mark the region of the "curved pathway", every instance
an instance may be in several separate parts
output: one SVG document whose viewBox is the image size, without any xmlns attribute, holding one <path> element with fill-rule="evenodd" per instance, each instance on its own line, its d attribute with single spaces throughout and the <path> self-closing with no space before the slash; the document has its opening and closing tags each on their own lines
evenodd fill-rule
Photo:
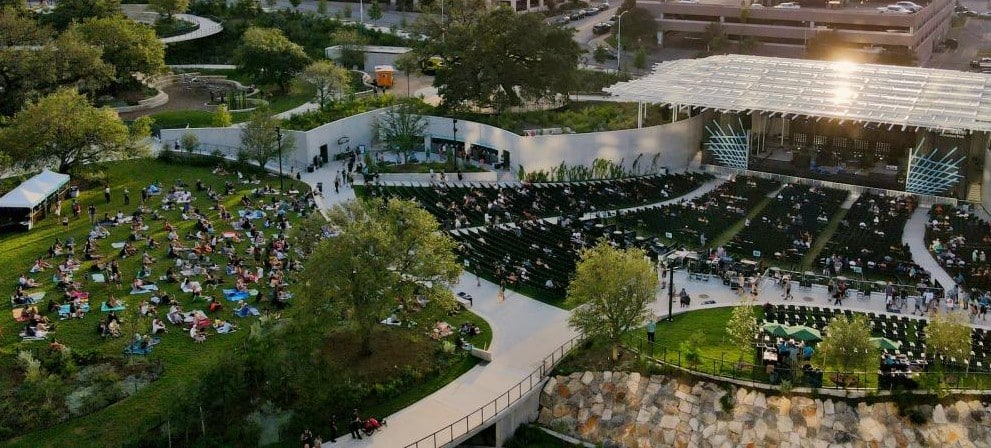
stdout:
<svg viewBox="0 0 991 448">
<path fill-rule="evenodd" d="M 221 24 L 210 19 L 190 14 L 176 14 L 176 18 L 197 24 L 198 28 L 187 33 L 179 35 L 158 39 L 164 44 L 168 44 L 189 41 L 218 34 L 224 30 Z"/>
<path fill-rule="evenodd" d="M 903 244 L 908 244 L 913 261 L 931 274 L 935 280 L 947 290 L 955 283 L 952 278 L 939 264 L 928 250 L 925 240 L 925 232 L 928 219 L 929 208 L 917 207 L 904 227 L 902 239 Z"/>
</svg>

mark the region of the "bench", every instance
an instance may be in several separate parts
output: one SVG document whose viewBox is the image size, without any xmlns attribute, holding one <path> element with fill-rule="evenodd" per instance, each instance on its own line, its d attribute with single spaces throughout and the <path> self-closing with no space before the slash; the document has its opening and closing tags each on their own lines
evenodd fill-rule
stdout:
<svg viewBox="0 0 991 448">
<path fill-rule="evenodd" d="M 491 352 L 473 346 L 470 351 L 471 355 L 482 360 L 486 362 L 492 362 L 492 356 Z"/>
</svg>

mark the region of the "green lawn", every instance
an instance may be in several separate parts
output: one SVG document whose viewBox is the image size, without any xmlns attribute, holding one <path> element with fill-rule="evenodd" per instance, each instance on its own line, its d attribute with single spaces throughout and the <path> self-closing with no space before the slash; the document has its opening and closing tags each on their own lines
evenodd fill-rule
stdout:
<svg viewBox="0 0 991 448">
<path fill-rule="evenodd" d="M 168 403 L 187 392 L 206 373 L 214 369 L 228 354 L 240 352 L 247 341 L 248 331 L 241 331 L 227 335 L 212 334 L 204 344 L 195 344 L 180 328 L 172 327 L 147 358 L 148 363 L 161 362 L 164 370 L 160 378 L 131 396 L 107 407 L 39 431 L 20 430 L 26 435 L 5 442 L 5 446 L 26 447 L 51 446 L 120 446 L 141 436 L 157 431 L 168 417 Z M 238 199 L 256 186 L 237 183 L 234 175 L 223 177 L 212 174 L 210 167 L 198 167 L 152 160 L 132 160 L 108 165 L 106 179 L 112 187 L 112 203 L 107 205 L 102 194 L 102 183 L 83 188 L 79 199 L 84 211 L 80 218 L 72 220 L 67 233 L 51 217 L 29 232 L 0 234 L 0 263 L 7 267 L 0 275 L 0 284 L 15 285 L 19 275 L 27 271 L 33 259 L 44 254 L 53 240 L 71 235 L 78 241 L 77 253 L 81 254 L 81 246 L 90 227 L 85 210 L 91 203 L 98 207 L 98 216 L 119 210 L 129 214 L 140 201 L 140 189 L 158 180 L 167 188 L 178 178 L 192 185 L 199 179 L 221 191 L 225 180 L 234 182 L 238 191 L 223 200 L 230 211 L 239 210 Z M 129 295 L 125 289 L 119 295 L 130 307 L 124 313 L 123 338 L 102 340 L 94 330 L 102 314 L 97 307 L 108 295 L 107 286 L 84 281 L 84 289 L 92 293 L 94 309 L 82 320 L 58 321 L 54 337 L 75 351 L 94 352 L 98 357 L 128 368 L 121 353 L 131 334 L 149 332 L 150 318 L 138 316 L 135 310 L 146 295 Z M 422 326 L 414 329 L 380 328 L 383 343 L 397 337 L 422 353 L 411 353 L 427 365 L 435 360 L 440 344 L 429 340 L 424 334 L 434 320 L 446 320 L 456 327 L 466 321 L 478 325 L 483 332 L 470 341 L 479 346 L 489 346 L 493 330 L 484 320 L 466 310 L 453 317 L 437 307 L 429 306 L 415 316 Z M 394 394 L 370 399 L 364 407 L 370 415 L 388 415 L 439 389 L 477 364 L 477 359 L 464 355 L 453 358 L 444 370 Z M 21 381 L 21 368 L 15 358 L 17 351 L 26 350 L 40 354 L 47 351 L 47 342 L 20 342 L 17 333 L 22 327 L 9 318 L 0 319 L 0 391 L 13 391 Z M 342 363 L 343 369 L 383 381 L 390 379 L 374 368 L 375 362 L 392 364 L 395 359 L 373 358 L 353 363 Z M 177 285 L 162 284 L 163 289 L 182 302 L 184 310 L 207 308 L 204 301 L 193 302 L 191 295 L 180 292 Z M 110 228 L 111 238 L 100 240 L 100 251 L 114 259 L 118 256 L 109 243 L 125 240 L 129 228 Z M 130 280 L 139 268 L 140 256 L 119 260 L 126 280 Z M 162 211 L 165 218 L 178 225 L 181 236 L 193 228 L 194 221 L 179 221 L 178 211 Z M 155 277 L 163 274 L 168 261 L 164 248 L 150 251 L 158 260 L 151 271 Z M 59 297 L 59 291 L 53 289 L 49 271 L 35 276 L 49 292 L 46 299 Z M 162 221 L 147 221 L 150 233 L 160 242 L 166 241 Z M 229 308 L 214 316 L 249 325 L 255 318 L 237 319 Z M 346 357 L 354 345 L 328 345 L 327 351 Z M 210 201 L 201 192 L 193 205 L 206 209 Z M 131 206 L 123 206 L 122 192 L 125 186 L 130 190 Z M 76 279 L 88 276 L 91 262 L 85 262 Z M 278 179 L 261 174 L 266 183 L 277 186 Z M 73 389 L 71 378 L 63 388 L 66 393 Z M 157 206 L 160 196 L 152 196 L 150 205 Z M 0 399 L 12 399 L 8 392 L 0 392 Z M 63 213 L 71 216 L 67 200 Z M 146 248 L 140 241 L 136 245 L 140 251 Z M 218 231 L 226 229 L 226 225 L 219 223 Z M 290 186 L 303 187 L 292 180 Z"/>
<path fill-rule="evenodd" d="M 155 127 L 160 129 L 209 127 L 213 126 L 213 112 L 205 110 L 170 110 L 152 114 L 151 117 L 155 119 Z M 269 102 L 268 108 L 272 114 L 277 114 L 294 108 L 314 99 L 316 91 L 312 86 L 302 86 L 295 86 L 287 93 L 274 93 L 270 96 L 264 94 L 267 90 L 252 98 L 264 99 Z M 233 123 L 245 122 L 250 116 L 251 112 L 235 112 L 231 114 Z M 230 77 L 245 82 L 237 76 Z"/>
</svg>

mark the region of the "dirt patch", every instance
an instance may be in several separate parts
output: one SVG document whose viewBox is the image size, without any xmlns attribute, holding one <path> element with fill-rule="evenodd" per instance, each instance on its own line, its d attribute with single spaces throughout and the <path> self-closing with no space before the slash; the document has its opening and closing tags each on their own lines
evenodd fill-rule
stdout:
<svg viewBox="0 0 991 448">
<path fill-rule="evenodd" d="M 326 338 L 323 356 L 334 366 L 347 366 L 348 374 L 357 379 L 379 380 L 388 377 L 391 373 L 400 371 L 405 367 L 426 370 L 436 363 L 437 344 L 428 342 L 425 335 L 414 333 L 419 329 L 393 328 L 383 327 L 374 329 L 372 340 L 372 355 L 364 355 L 360 353 L 360 337 L 353 332 L 339 331 Z M 341 350 L 340 347 L 351 347 L 347 350 Z"/>
<path fill-rule="evenodd" d="M 213 110 L 213 106 L 207 106 L 206 103 L 210 101 L 210 96 L 209 91 L 204 89 L 186 88 L 179 84 L 170 86 L 163 89 L 169 96 L 169 101 L 165 104 L 161 106 L 141 111 L 122 113 L 120 115 L 123 120 L 132 120 L 138 117 L 165 111 L 176 110 Z"/>
</svg>

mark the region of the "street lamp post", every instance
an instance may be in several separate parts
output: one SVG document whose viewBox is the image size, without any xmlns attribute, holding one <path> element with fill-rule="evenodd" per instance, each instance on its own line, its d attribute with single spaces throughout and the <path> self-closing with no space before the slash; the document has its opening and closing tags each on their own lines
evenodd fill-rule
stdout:
<svg viewBox="0 0 991 448">
<path fill-rule="evenodd" d="M 363 0 L 359 0 L 359 11 L 360 23 L 364 24 L 364 17 Z"/>
<path fill-rule="evenodd" d="M 674 267 L 668 262 L 668 267 L 669 279 L 668 283 L 669 307 L 669 312 L 668 321 L 673 321 L 673 311 L 674 291 L 673 287 L 674 271 Z"/>
<path fill-rule="evenodd" d="M 622 17 L 631 10 L 626 10 L 620 14 L 617 18 L 617 72 L 621 71 L 622 53 L 621 28 L 621 23 Z"/>
<path fill-rule="evenodd" d="M 452 121 L 453 133 L 453 138 L 454 142 L 451 149 L 452 153 L 452 154 L 456 154 L 457 136 L 457 130 L 458 132 L 457 125 L 458 121 L 455 117 Z M 445 156 L 449 156 L 446 153 Z"/>
<path fill-rule="evenodd" d="M 277 143 L 279 162 L 280 195 L 285 192 L 284 183 L 283 169 L 282 164 L 283 155 L 282 148 L 282 141 L 283 135 L 281 131 L 281 128 L 277 126 L 275 130 L 277 137 Z"/>
</svg>

